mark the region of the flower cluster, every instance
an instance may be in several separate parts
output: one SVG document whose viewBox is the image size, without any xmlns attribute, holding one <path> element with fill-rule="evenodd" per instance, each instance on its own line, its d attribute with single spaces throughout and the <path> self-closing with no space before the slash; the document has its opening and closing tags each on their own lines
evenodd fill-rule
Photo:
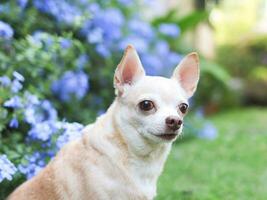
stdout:
<svg viewBox="0 0 267 200">
<path fill-rule="evenodd" d="M 18 169 L 20 173 L 25 174 L 28 179 L 32 177 L 38 173 L 46 164 L 48 160 L 55 156 L 58 150 L 62 148 L 65 144 L 81 137 L 81 131 L 84 126 L 78 123 L 72 123 L 57 121 L 49 122 L 45 122 L 39 123 L 32 128 L 28 133 L 27 140 L 29 144 L 33 144 L 35 142 L 41 142 L 41 146 L 42 150 L 34 152 L 33 154 L 27 155 L 23 158 L 27 161 L 19 165 Z"/>
<path fill-rule="evenodd" d="M 46 164 L 45 159 L 46 157 L 44 153 L 36 152 L 31 155 L 29 155 L 25 156 L 26 164 L 20 164 L 18 167 L 19 172 L 26 175 L 27 179 L 29 179 L 38 173 L 41 169 L 45 167 Z"/>
<path fill-rule="evenodd" d="M 56 81 L 52 84 L 52 92 L 56 95 L 63 101 L 69 101 L 71 98 L 71 96 L 75 96 L 78 100 L 82 99 L 86 94 L 88 90 L 89 85 L 88 82 L 88 76 L 82 71 L 75 72 L 71 71 L 66 71 L 60 79 Z"/>
<path fill-rule="evenodd" d="M 10 128 L 18 128 L 18 122 L 16 113 L 22 113 L 23 123 L 26 122 L 30 127 L 25 141 L 30 145 L 40 142 L 42 150 L 38 152 L 24 156 L 25 163 L 18 165 L 19 172 L 23 173 L 29 178 L 36 174 L 46 164 L 46 160 L 51 159 L 63 145 L 72 140 L 81 136 L 82 125 L 78 123 L 70 123 L 58 120 L 57 112 L 49 100 L 40 100 L 37 96 L 30 93 L 28 91 L 24 92 L 22 96 L 19 96 L 18 91 L 22 89 L 22 85 L 21 82 L 24 81 L 24 77 L 19 73 L 15 71 L 13 74 L 14 80 L 11 81 L 7 76 L 0 77 L 1 82 L 1 86 L 13 92 L 13 84 L 18 82 L 20 85 L 19 90 L 15 90 L 15 94 L 4 102 L 2 106 L 13 110 L 13 117 L 9 124 Z M 0 182 L 5 178 L 11 180 L 13 175 L 16 171 L 14 166 L 9 161 L 4 154 L 0 159 L 0 165 L 3 161 L 2 169 L 0 166 Z"/>
<path fill-rule="evenodd" d="M 27 142 L 32 145 L 35 142 L 41 142 L 41 146 L 42 150 L 37 151 L 30 155 L 27 155 L 23 158 L 27 161 L 19 165 L 18 168 L 21 173 L 26 175 L 28 179 L 32 177 L 38 173 L 46 164 L 48 160 L 55 156 L 58 150 L 62 148 L 65 144 L 81 137 L 81 131 L 84 126 L 78 123 L 71 123 L 59 121 L 55 120 L 56 121 L 47 121 L 39 123 L 32 127 L 28 133 Z"/>
<path fill-rule="evenodd" d="M 123 10 L 113 7 L 104 7 L 105 4 L 101 4 L 94 2 L 89 3 L 85 1 L 75 1 L 71 2 L 63 1 L 34 1 L 35 7 L 40 11 L 54 16 L 57 20 L 71 25 L 78 24 L 74 21 L 80 21 L 79 34 L 86 39 L 87 42 L 94 47 L 96 52 L 101 56 L 107 59 L 113 56 L 114 52 L 122 52 L 128 44 L 133 44 L 141 55 L 144 66 L 150 75 L 168 74 L 171 68 L 178 64 L 181 59 L 181 56 L 171 50 L 168 43 L 164 39 L 160 39 L 160 34 L 172 38 L 177 38 L 180 33 L 179 27 L 175 24 L 162 24 L 157 28 L 153 27 L 150 23 L 142 19 L 142 16 L 135 14 L 127 13 L 127 15 L 121 11 Z M 122 5 L 127 7 L 132 4 L 134 4 L 134 1 L 119 1 Z M 86 11 L 90 13 L 90 15 L 85 15 Z"/>
<path fill-rule="evenodd" d="M 14 93 L 15 93 L 19 92 L 22 88 L 22 82 L 24 82 L 24 77 L 20 74 L 18 72 L 14 71 L 13 74 L 14 80 L 12 81 L 8 78 L 10 77 L 4 76 L 0 77 L 0 82 L 3 86 L 10 87 L 11 87 L 11 91 Z"/>
<path fill-rule="evenodd" d="M 6 155 L 0 155 L 0 182 L 1 182 L 5 179 L 10 180 L 8 181 L 12 180 L 12 176 L 16 173 L 17 169 L 14 165 L 14 164 L 10 162 L 10 161 L 7 157 Z"/>
<path fill-rule="evenodd" d="M 1 38 L 4 39 L 11 39 L 13 36 L 14 32 L 10 25 L 2 21 L 0 21 L 0 40 Z"/>
<path fill-rule="evenodd" d="M 39 11 L 50 14 L 56 18 L 58 22 L 62 22 L 68 24 L 74 24 L 75 22 L 79 22 L 80 19 L 81 21 L 82 15 L 83 14 L 81 11 L 76 5 L 72 3 L 72 4 L 67 1 L 63 0 L 59 1 L 51 0 L 34 0 L 33 3 L 34 5 Z"/>
<path fill-rule="evenodd" d="M 164 23 L 160 25 L 159 28 L 160 33 L 161 33 L 168 36 L 173 37 L 177 37 L 179 35 L 180 31 L 180 29 L 174 24 L 170 24 L 170 23 L 168 24 Z"/>
</svg>

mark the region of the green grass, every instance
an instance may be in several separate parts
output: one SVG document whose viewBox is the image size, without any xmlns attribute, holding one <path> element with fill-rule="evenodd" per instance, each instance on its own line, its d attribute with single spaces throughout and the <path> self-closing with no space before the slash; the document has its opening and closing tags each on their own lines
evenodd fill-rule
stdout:
<svg viewBox="0 0 267 200">
<path fill-rule="evenodd" d="M 173 148 L 158 183 L 158 196 L 155 200 L 177 200 L 182 199 L 195 200 L 214 200 L 218 199 L 227 200 L 267 200 L 267 109 L 257 108 L 249 108 L 251 109 L 229 111 L 217 115 L 210 118 L 219 130 L 219 135 L 215 140 L 211 141 L 200 139 L 194 139 L 174 144 Z"/>
</svg>

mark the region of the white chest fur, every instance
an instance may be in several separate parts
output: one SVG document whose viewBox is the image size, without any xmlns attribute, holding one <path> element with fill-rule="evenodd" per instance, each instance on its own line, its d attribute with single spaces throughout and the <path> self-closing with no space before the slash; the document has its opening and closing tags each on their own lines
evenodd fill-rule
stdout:
<svg viewBox="0 0 267 200">
<path fill-rule="evenodd" d="M 161 173 L 166 159 L 169 153 L 171 146 L 170 144 L 166 144 L 166 145 L 152 152 L 149 156 L 141 157 L 137 157 L 130 159 L 130 163 L 129 164 L 131 176 L 139 190 L 148 198 L 146 199 L 153 199 L 156 195 L 156 188 L 157 180 L 159 177 Z"/>
</svg>

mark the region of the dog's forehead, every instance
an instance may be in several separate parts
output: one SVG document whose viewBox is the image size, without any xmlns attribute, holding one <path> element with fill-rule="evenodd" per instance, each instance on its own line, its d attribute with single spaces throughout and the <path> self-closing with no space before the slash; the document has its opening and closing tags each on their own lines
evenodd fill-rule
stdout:
<svg viewBox="0 0 267 200">
<path fill-rule="evenodd" d="M 179 84 L 174 80 L 162 77 L 156 76 L 146 76 L 141 79 L 131 88 L 131 92 L 136 98 L 140 98 L 140 96 L 144 96 L 144 94 L 155 96 L 159 96 L 163 99 L 165 99 L 169 101 L 172 101 L 185 100 L 185 95 L 183 90 Z"/>
</svg>

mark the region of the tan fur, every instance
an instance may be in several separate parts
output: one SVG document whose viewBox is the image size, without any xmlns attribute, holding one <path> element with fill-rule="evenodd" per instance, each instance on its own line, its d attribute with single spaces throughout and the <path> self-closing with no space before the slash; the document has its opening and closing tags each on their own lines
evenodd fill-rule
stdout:
<svg viewBox="0 0 267 200">
<path fill-rule="evenodd" d="M 105 200 L 112 199 L 130 199 L 134 200 L 149 199 L 142 193 L 142 189 L 134 182 L 129 174 L 129 165 L 131 155 L 127 149 L 127 145 L 123 139 L 120 133 L 114 126 L 113 117 L 110 121 L 110 115 L 115 106 L 114 105 L 105 116 L 100 117 L 92 127 L 85 131 L 82 138 L 72 142 L 63 147 L 56 157 L 49 163 L 47 167 L 43 170 L 35 177 L 23 184 L 11 194 L 8 200 L 63 200 L 67 199 L 78 200 L 101 199 Z M 100 148 L 92 142 L 101 138 L 100 144 L 107 143 L 113 147 L 114 154 L 109 152 L 111 149 Z M 111 182 L 116 179 L 118 182 L 113 185 Z"/>
<path fill-rule="evenodd" d="M 8 200 L 117 200 L 152 200 L 156 195 L 156 188 L 157 180 L 161 173 L 172 143 L 182 131 L 182 126 L 174 132 L 175 138 L 168 140 L 162 139 L 161 136 L 170 132 L 166 125 L 166 118 L 169 116 L 176 116 L 183 120 L 184 115 L 178 109 L 179 105 L 188 101 L 187 97 L 192 95 L 195 90 L 198 79 L 198 59 L 195 54 L 189 55 L 171 79 L 160 77 L 152 77 L 146 76 L 134 47 L 128 47 L 121 63 L 115 72 L 114 85 L 118 93 L 117 97 L 106 113 L 97 119 L 95 123 L 87 126 L 83 131 L 82 138 L 71 142 L 63 147 L 53 160 L 36 176 L 19 187 L 8 197 Z M 144 113 L 138 106 L 145 98 L 155 102 L 157 106 L 153 112 Z M 184 83 L 180 83 L 181 79 Z"/>
</svg>

